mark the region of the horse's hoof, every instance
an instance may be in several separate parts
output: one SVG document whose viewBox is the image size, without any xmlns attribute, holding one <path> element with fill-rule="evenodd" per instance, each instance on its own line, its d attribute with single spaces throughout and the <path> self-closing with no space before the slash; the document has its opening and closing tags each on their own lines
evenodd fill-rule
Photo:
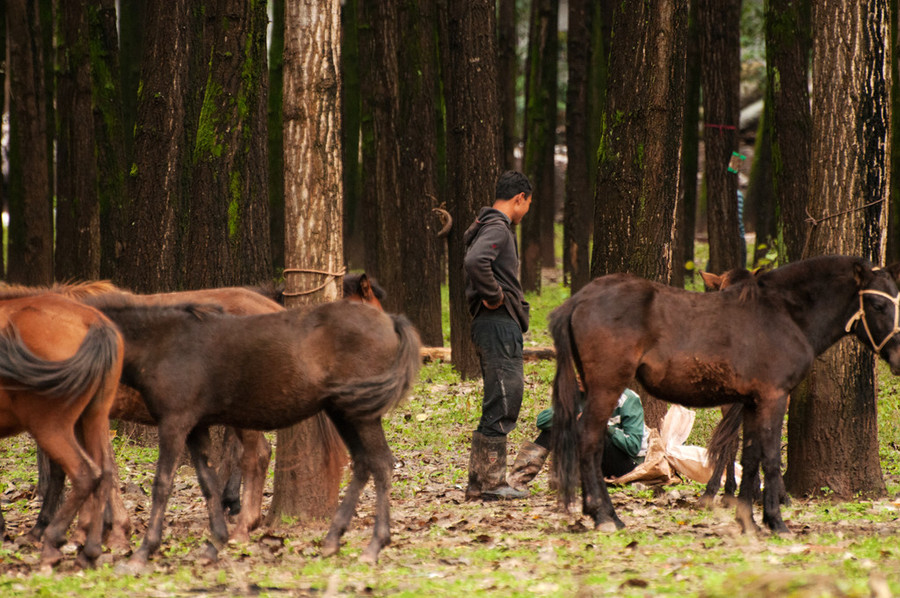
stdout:
<svg viewBox="0 0 900 598">
<path fill-rule="evenodd" d="M 26 534 L 15 537 L 14 543 L 17 547 L 22 548 L 27 548 L 34 547 L 38 544 L 40 540 L 33 537 L 29 534 Z"/>
<path fill-rule="evenodd" d="M 325 557 L 329 557 L 335 555 L 339 550 L 339 542 L 335 541 L 330 541 L 326 539 L 325 543 L 324 541 L 320 552 L 321 556 Z"/>
<path fill-rule="evenodd" d="M 248 531 L 244 529 L 235 528 L 232 532 L 229 539 L 229 543 L 236 544 L 245 544 L 250 542 L 250 535 Z"/>
<path fill-rule="evenodd" d="M 136 576 L 142 574 L 148 567 L 147 561 L 137 558 L 137 559 L 133 557 L 126 561 L 119 562 L 114 569 L 115 573 L 121 575 L 129 575 Z"/>
<path fill-rule="evenodd" d="M 613 521 L 604 521 L 606 522 L 598 523 L 595 527 L 596 530 L 603 533 L 611 533 L 615 532 L 619 529 L 621 529 L 617 523 Z M 621 526 L 624 527 L 624 524 Z"/>
<path fill-rule="evenodd" d="M 706 494 L 703 494 L 698 498 L 697 503 L 698 508 L 708 510 L 712 510 L 714 503 L 714 497 Z"/>
<path fill-rule="evenodd" d="M 105 543 L 111 552 L 118 554 L 125 554 L 131 550 L 131 546 L 130 542 L 125 535 L 121 535 L 117 533 L 115 534 L 110 534 L 107 538 Z"/>
<path fill-rule="evenodd" d="M 208 565 L 217 562 L 218 558 L 218 550 L 211 542 L 207 542 L 202 550 L 200 555 L 198 558 L 198 562 L 202 565 Z"/>
<path fill-rule="evenodd" d="M 96 559 L 93 559 L 87 555 L 84 551 L 80 551 L 76 558 L 76 565 L 82 569 L 94 569 L 96 566 Z"/>
<path fill-rule="evenodd" d="M 379 550 L 367 549 L 359 556 L 359 561 L 366 564 L 373 565 L 377 564 Z"/>
</svg>

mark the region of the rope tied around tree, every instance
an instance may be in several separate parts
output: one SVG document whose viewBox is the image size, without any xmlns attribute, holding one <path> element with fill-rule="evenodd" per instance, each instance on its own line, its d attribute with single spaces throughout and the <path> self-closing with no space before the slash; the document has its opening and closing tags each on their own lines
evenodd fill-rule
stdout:
<svg viewBox="0 0 900 598">
<path fill-rule="evenodd" d="M 803 250 L 801 255 L 801 259 L 809 258 L 808 254 L 809 246 L 813 232 L 818 225 L 825 221 L 855 212 L 861 211 L 872 206 L 885 202 L 885 198 L 881 198 L 857 207 L 848 209 L 832 214 L 827 215 L 817 219 L 812 216 L 807 207 L 806 212 L 807 218 L 803 221 L 809 225 L 807 232 Z"/>
<path fill-rule="evenodd" d="M 346 267 L 342 267 L 337 271 L 330 271 L 314 269 L 298 268 L 284 268 L 283 275 L 292 274 L 314 274 L 326 277 L 323 283 L 312 289 L 294 292 L 289 292 L 285 291 L 282 295 L 293 297 L 310 295 L 322 290 L 333 280 L 346 274 Z"/>
</svg>

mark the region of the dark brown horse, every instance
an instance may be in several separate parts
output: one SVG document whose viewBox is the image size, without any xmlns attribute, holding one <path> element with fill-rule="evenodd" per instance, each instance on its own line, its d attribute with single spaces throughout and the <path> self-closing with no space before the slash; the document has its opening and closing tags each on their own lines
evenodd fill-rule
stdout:
<svg viewBox="0 0 900 598">
<path fill-rule="evenodd" d="M 262 503 L 271 449 L 261 431 L 227 428 L 225 450 L 219 472 L 226 481 L 223 492 L 223 503 L 229 511 L 238 515 L 230 537 L 237 541 L 248 541 L 250 532 L 260 524 L 262 517 Z M 134 295 L 104 280 L 73 284 L 57 284 L 44 290 L 27 287 L 7 287 L 0 292 L 6 295 L 33 294 L 37 291 L 51 291 L 78 300 L 107 293 L 126 294 L 147 305 L 171 305 L 189 302 L 213 303 L 221 306 L 225 312 L 235 315 L 254 315 L 282 311 L 283 295 L 275 290 L 233 287 L 144 295 Z M 323 469 L 333 477 L 340 474 L 347 462 L 347 456 L 342 441 L 325 413 L 314 415 L 319 440 L 325 445 Z M 152 426 L 157 425 L 140 394 L 134 389 L 121 385 L 109 417 Z M 114 484 L 110 497 L 110 511 L 111 523 L 107 539 L 109 545 L 123 550 L 129 546 L 131 523 L 119 490 L 119 484 Z M 385 292 L 376 282 L 363 274 L 346 274 L 343 278 L 343 294 L 345 299 L 365 303 L 381 309 L 380 299 L 385 298 Z M 32 538 L 39 539 L 51 516 L 64 488 L 64 474 L 51 464 L 49 481 L 44 503 L 35 526 L 29 533 Z"/>
<path fill-rule="evenodd" d="M 360 492 L 371 474 L 375 478 L 376 506 L 374 537 L 361 557 L 372 562 L 389 539 L 389 491 L 392 457 L 381 426 L 381 417 L 407 394 L 417 375 L 420 361 L 418 335 L 403 316 L 390 316 L 369 306 L 345 301 L 325 304 L 306 311 L 290 310 L 269 314 L 240 317 L 211 313 L 196 306 L 150 307 L 125 296 L 103 295 L 86 300 L 106 314 L 120 329 L 126 343 L 123 383 L 139 390 L 159 428 L 160 450 L 147 533 L 140 548 L 134 554 L 129 565 L 140 568 L 160 545 L 165 507 L 170 496 L 175 465 L 186 443 L 189 448 L 209 511 L 212 540 L 206 555 L 213 559 L 228 537 L 218 479 L 208 464 L 209 426 L 219 424 L 261 431 L 289 426 L 323 411 L 333 422 L 353 457 L 353 476 L 323 544 L 322 554 L 334 554 L 353 514 Z"/>
<path fill-rule="evenodd" d="M 101 554 L 102 510 L 112 484 L 113 462 L 108 446 L 109 414 L 123 366 L 123 342 L 115 327 L 98 311 L 54 294 L 0 301 L 0 438 L 28 431 L 40 447 L 70 478 L 73 489 L 43 534 L 42 563 L 55 564 L 62 556 L 59 548 L 65 541 L 67 529 L 79 508 L 88 500 L 91 505 L 90 526 L 81 554 L 90 565 Z M 0 538 L 5 533 L 5 525 L 0 515 Z"/>
<path fill-rule="evenodd" d="M 583 511 L 604 529 L 625 526 L 616 515 L 599 471 L 607 422 L 623 389 L 635 376 L 654 397 L 688 406 L 708 407 L 737 402 L 743 409 L 744 441 L 741 462 L 744 470 L 736 514 L 744 532 L 755 528 L 750 500 L 761 464 L 764 475 L 763 522 L 775 532 L 787 531 L 778 505 L 784 489 L 780 469 L 780 437 L 788 394 L 805 377 L 815 358 L 849 332 L 884 358 L 895 374 L 900 373 L 900 337 L 897 281 L 900 264 L 881 270 L 862 258 L 826 256 L 793 263 L 759 275 L 754 285 L 737 284 L 717 293 L 691 293 L 621 273 L 602 277 L 591 283 L 551 313 L 550 326 L 557 353 L 558 366 L 554 387 L 554 463 L 564 504 L 571 502 L 579 468 L 583 495 Z M 584 383 L 586 396 L 582 418 L 576 419 L 576 368 Z"/>
</svg>

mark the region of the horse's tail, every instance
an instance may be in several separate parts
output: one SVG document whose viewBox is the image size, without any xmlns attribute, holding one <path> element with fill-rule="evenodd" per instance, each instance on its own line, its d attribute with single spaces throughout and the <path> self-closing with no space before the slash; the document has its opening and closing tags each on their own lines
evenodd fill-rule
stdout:
<svg viewBox="0 0 900 598">
<path fill-rule="evenodd" d="M 728 409 L 723 409 L 723 417 L 717 425 L 709 442 L 707 449 L 710 462 L 714 464 L 714 471 L 721 473 L 729 460 L 734 460 L 736 452 L 736 445 L 743 418 L 744 407 L 740 404 L 731 404 Z"/>
<path fill-rule="evenodd" d="M 336 385 L 327 390 L 333 407 L 352 419 L 381 417 L 402 401 L 416 381 L 421 364 L 420 348 L 421 344 L 417 331 L 405 316 L 390 314 L 399 342 L 394 361 L 388 370 L 368 379 L 347 384 Z"/>
<path fill-rule="evenodd" d="M 577 399 L 578 388 L 575 372 L 575 349 L 571 336 L 571 317 L 576 303 L 567 301 L 553 311 L 550 315 L 549 327 L 556 351 L 557 367 L 553 388 L 552 403 L 554 412 L 551 437 L 553 460 L 553 473 L 558 485 L 561 502 L 567 506 L 573 501 L 576 487 L 579 477 L 577 446 L 578 437 L 577 426 Z"/>
<path fill-rule="evenodd" d="M 6 329 L 0 331 L 0 377 L 13 381 L 2 384 L 9 391 L 28 391 L 54 398 L 68 398 L 72 400 L 83 395 L 98 384 L 102 384 L 106 376 L 118 361 L 121 342 L 117 329 L 110 324 L 96 323 L 91 325 L 77 351 L 72 357 L 59 361 L 47 361 L 34 354 L 24 343 L 15 325 L 11 322 Z"/>
</svg>

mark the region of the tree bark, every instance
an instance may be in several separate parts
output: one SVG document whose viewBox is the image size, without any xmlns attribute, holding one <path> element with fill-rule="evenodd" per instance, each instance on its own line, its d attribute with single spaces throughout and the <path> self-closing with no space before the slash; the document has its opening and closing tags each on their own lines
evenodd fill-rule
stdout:
<svg viewBox="0 0 900 598">
<path fill-rule="evenodd" d="M 137 292 L 173 291 L 177 289 L 179 275 L 178 248 L 183 241 L 181 228 L 187 165 L 183 149 L 191 147 L 185 126 L 188 119 L 185 97 L 189 81 L 189 65 L 194 39 L 188 0 L 176 0 L 165 3 L 149 3 L 145 27 L 146 34 L 141 73 L 142 85 L 137 107 L 134 141 L 134 158 L 128 182 L 128 203 L 126 210 L 129 228 L 125 235 L 122 260 L 114 281 Z"/>
<path fill-rule="evenodd" d="M 529 47 L 526 80 L 526 95 L 523 172 L 530 178 L 534 192 L 533 206 L 527 219 L 523 221 L 521 235 L 521 283 L 525 291 L 541 291 L 541 267 L 554 267 L 553 228 L 555 212 L 555 177 L 554 160 L 555 146 L 558 44 L 558 0 L 537 0 L 533 3 L 529 32 Z"/>
<path fill-rule="evenodd" d="M 741 0 L 727 0 L 723 2 L 708 0 L 698 0 L 698 20 L 701 33 L 701 53 L 703 57 L 701 71 L 704 117 L 705 170 L 709 248 L 709 270 L 717 274 L 742 265 L 744 241 L 740 235 L 737 208 L 737 174 L 728 171 L 732 153 L 738 151 Z"/>
<path fill-rule="evenodd" d="M 764 266 L 770 264 L 765 255 L 778 244 L 777 206 L 774 182 L 772 151 L 772 100 L 771 89 L 768 85 L 765 93 L 763 113 L 758 126 L 752 164 L 744 206 L 748 229 L 751 225 L 756 234 L 756 239 L 753 254 L 750 261 L 753 266 Z"/>
<path fill-rule="evenodd" d="M 683 200 L 678 207 L 676 217 L 677 242 L 675 252 L 676 257 L 673 272 L 672 285 L 680 288 L 684 287 L 686 278 L 693 278 L 696 272 L 694 248 L 696 232 L 698 199 L 699 145 L 700 98 L 701 94 L 700 49 L 699 28 L 697 22 L 698 2 L 691 2 L 686 47 L 685 105 L 682 164 Z"/>
<path fill-rule="evenodd" d="M 817 222 L 809 231 L 806 255 L 835 254 L 860 255 L 880 264 L 884 254 L 889 178 L 887 148 L 890 137 L 889 90 L 888 4 L 887 0 L 861 0 L 853 2 L 826 0 L 813 6 L 813 66 L 812 145 L 809 213 Z M 792 393 L 788 423 L 788 467 L 784 478 L 789 492 L 808 496 L 830 490 L 836 497 L 847 499 L 858 495 L 879 496 L 885 493 L 878 454 L 874 360 L 873 354 L 854 340 L 847 337 L 820 357 L 806 381 Z"/>
<path fill-rule="evenodd" d="M 92 61 L 90 47 L 93 42 L 89 28 L 89 2 L 85 0 L 74 0 L 60 4 L 60 62 L 57 83 L 57 107 L 59 122 L 59 135 L 57 143 L 57 195 L 55 264 L 57 276 L 64 280 L 87 280 L 100 278 L 101 248 L 98 168 L 95 156 L 96 146 L 93 112 Z"/>
<path fill-rule="evenodd" d="M 404 0 L 399 6 L 398 70 L 399 108 L 396 129 L 399 147 L 398 191 L 399 203 L 395 223 L 388 222 L 386 233 L 397 237 L 401 252 L 393 258 L 400 265 L 395 278 L 381 282 L 390 284 L 387 304 L 406 314 L 419 331 L 423 343 L 428 346 L 443 346 L 441 307 L 442 239 L 438 238 L 439 223 L 430 210 L 438 206 L 437 173 L 438 168 L 436 106 L 434 92 L 438 57 L 436 49 L 434 23 L 435 11 L 432 3 L 421 3 L 414 0 Z M 390 301 L 392 296 L 398 297 L 395 302 Z"/>
<path fill-rule="evenodd" d="M 256 284 L 271 279 L 267 177 L 267 89 L 266 30 L 268 19 L 264 3 L 248 3 L 243 0 L 218 0 L 207 5 L 203 23 L 202 44 L 193 58 L 204 66 L 193 67 L 206 77 L 193 79 L 204 82 L 190 98 L 199 97 L 199 105 L 191 106 L 191 112 L 196 112 L 196 131 L 192 130 L 189 178 L 190 192 L 182 222 L 186 221 L 183 264 L 179 282 L 182 288 L 210 288 L 232 285 Z"/>
<path fill-rule="evenodd" d="M 497 61 L 502 138 L 501 146 L 503 169 L 508 170 L 518 170 L 515 152 L 518 136 L 516 132 L 517 118 L 516 95 L 516 83 L 519 71 L 517 46 L 518 42 L 517 26 L 518 20 L 515 0 L 498 0 L 497 38 L 498 42 Z"/>
<path fill-rule="evenodd" d="M 286 306 L 294 308 L 338 299 L 341 295 L 341 271 L 343 267 L 342 233 L 342 153 L 340 139 L 340 4 L 338 0 L 303 0 L 286 3 L 284 65 L 284 128 L 285 172 Z M 269 517 L 270 522 L 280 521 L 282 515 L 305 518 L 320 518 L 332 515 L 337 505 L 340 478 L 327 463 L 337 456 L 326 453 L 322 430 L 312 418 L 277 433 L 275 487 Z M 326 275 L 299 271 L 312 270 L 331 273 Z"/>
<path fill-rule="evenodd" d="M 10 186 L 9 209 L 10 215 L 7 276 L 10 281 L 28 285 L 47 285 L 53 281 L 53 227 L 51 205 L 51 176 L 47 140 L 48 130 L 42 37 L 42 28 L 50 28 L 50 23 L 41 22 L 36 3 L 19 0 L 8 0 L 7 8 L 10 84 Z"/>
<path fill-rule="evenodd" d="M 268 86 L 268 181 L 270 236 L 272 261 L 274 270 L 284 269 L 285 236 L 284 168 L 283 123 L 283 65 L 285 0 L 273 0 L 271 4 L 272 12 L 271 32 L 269 54 Z"/>
<path fill-rule="evenodd" d="M 774 191 L 780 210 L 785 252 L 784 261 L 795 261 L 802 259 L 807 235 L 807 205 L 812 196 L 810 184 L 812 127 L 808 79 L 809 61 L 812 44 L 809 0 L 773 0 L 767 5 L 766 22 L 767 69 L 767 86 L 771 94 L 772 151 Z"/>
<path fill-rule="evenodd" d="M 500 162 L 500 135 L 496 76 L 495 6 L 493 0 L 447 0 L 442 20 L 441 51 L 446 102 L 447 134 L 447 167 L 448 207 L 455 223 L 448 237 L 449 285 L 452 357 L 454 366 L 465 379 L 480 375 L 480 367 L 470 336 L 470 318 L 464 294 L 465 286 L 463 264 L 465 249 L 462 239 L 464 231 L 475 218 L 479 207 L 492 204 Z"/>
<path fill-rule="evenodd" d="M 595 156 L 590 137 L 590 123 L 598 114 L 594 100 L 599 91 L 591 85 L 592 57 L 593 42 L 603 44 L 603 40 L 593 36 L 595 30 L 594 3 L 589 0 L 568 0 L 568 18 L 569 28 L 567 42 L 568 83 L 566 101 L 566 121 L 565 125 L 568 160 L 566 174 L 564 212 L 564 238 L 563 273 L 573 295 L 590 281 L 589 248 L 592 220 L 593 181 L 591 164 Z M 600 51 L 600 57 L 607 53 Z"/>
<path fill-rule="evenodd" d="M 900 3 L 896 0 L 890 0 L 891 28 L 891 107 L 891 179 L 890 202 L 885 263 L 890 264 L 900 262 L 900 110 L 895 108 L 900 105 L 900 38 Z"/>
<path fill-rule="evenodd" d="M 365 253 L 360 222 L 361 204 L 361 162 L 360 158 L 361 122 L 360 54 L 359 15 L 359 0 L 346 0 L 342 5 L 342 63 L 341 67 L 342 101 L 343 188 L 344 192 L 343 217 L 344 221 L 343 239 L 345 259 L 350 268 L 362 268 L 365 263 Z"/>
<path fill-rule="evenodd" d="M 617 8 L 614 16 L 607 103 L 604 115 L 605 129 L 599 152 L 598 181 L 595 199 L 594 246 L 592 256 L 592 273 L 595 277 L 614 272 L 630 272 L 651 280 L 669 283 L 672 277 L 675 237 L 675 212 L 680 193 L 680 157 L 683 132 L 684 68 L 687 3 L 682 0 L 661 0 Z M 666 409 L 664 403 L 644 397 L 645 418 L 649 426 L 658 426 Z"/>
</svg>

